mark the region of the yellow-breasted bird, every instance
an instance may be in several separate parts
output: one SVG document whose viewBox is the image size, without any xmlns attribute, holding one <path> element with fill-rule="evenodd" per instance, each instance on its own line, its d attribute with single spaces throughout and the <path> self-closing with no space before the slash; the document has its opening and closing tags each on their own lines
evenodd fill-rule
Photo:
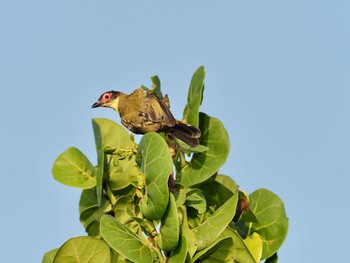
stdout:
<svg viewBox="0 0 350 263">
<path fill-rule="evenodd" d="M 118 91 L 109 91 L 105 92 L 99 97 L 98 101 L 93 104 L 92 108 L 101 107 L 99 106 L 111 108 L 118 112 L 120 116 L 122 124 L 131 131 L 136 134 L 144 134 L 150 132 L 165 132 L 179 139 L 192 147 L 198 146 L 201 133 L 199 129 L 175 119 L 173 115 L 170 111 L 164 100 L 160 99 L 150 90 L 145 90 L 140 88 L 128 95 Z"/>
</svg>

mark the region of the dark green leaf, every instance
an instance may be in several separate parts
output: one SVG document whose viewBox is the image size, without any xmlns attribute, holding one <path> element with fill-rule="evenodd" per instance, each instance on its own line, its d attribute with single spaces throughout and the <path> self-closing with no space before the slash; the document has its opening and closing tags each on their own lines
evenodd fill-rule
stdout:
<svg viewBox="0 0 350 263">
<path fill-rule="evenodd" d="M 234 180 L 230 177 L 225 175 L 219 174 L 215 176 L 215 181 L 219 183 L 225 187 L 233 193 L 234 193 L 238 190 L 238 186 Z"/>
<path fill-rule="evenodd" d="M 63 184 L 74 187 L 85 189 L 91 188 L 96 185 L 96 178 L 94 177 L 93 170 L 94 170 L 93 166 L 87 158 L 79 149 L 72 147 L 63 152 L 56 160 L 53 165 L 52 172 L 55 179 Z"/>
<path fill-rule="evenodd" d="M 238 194 L 236 193 L 226 202 L 218 209 L 214 213 L 214 214 L 200 225 L 194 230 L 197 239 L 198 247 L 199 251 L 209 246 L 213 242 L 214 242 L 230 222 L 233 218 L 235 214 L 238 198 Z"/>
<path fill-rule="evenodd" d="M 205 74 L 205 70 L 203 66 L 200 66 L 193 75 L 192 79 L 191 80 L 190 86 L 188 94 L 187 103 L 184 110 L 183 117 L 183 118 L 185 122 L 194 126 L 198 127 L 199 121 L 199 108 L 201 104 L 202 100 L 204 85 Z"/>
<path fill-rule="evenodd" d="M 51 250 L 44 254 L 43 258 L 42 263 L 52 263 L 56 254 L 58 250 L 58 248 Z"/>
<path fill-rule="evenodd" d="M 233 239 L 229 237 L 221 239 L 220 239 L 211 244 L 206 249 L 202 250 L 195 254 L 195 256 L 192 260 L 192 262 L 198 262 L 196 261 L 203 263 L 213 263 L 232 262 L 235 258 L 236 254 L 236 250 Z"/>
<path fill-rule="evenodd" d="M 128 228 L 122 224 L 116 219 L 110 216 L 105 216 L 101 217 L 101 222 L 100 231 L 102 236 L 107 243 L 119 254 L 133 262 L 138 263 L 146 263 L 153 262 L 151 252 L 147 245 L 142 242 L 136 234 L 135 234 Z"/>
<path fill-rule="evenodd" d="M 103 241 L 96 238 L 83 236 L 81 237 L 71 238 L 60 247 L 56 254 L 53 263 L 79 263 L 83 262 L 96 263 L 111 263 L 111 256 L 110 249 L 106 242 Z"/>
<path fill-rule="evenodd" d="M 218 182 L 216 179 L 217 178 L 225 177 L 229 178 L 227 176 L 221 175 L 216 175 L 216 177 L 215 178 L 211 178 L 203 183 L 201 183 L 198 187 L 202 192 L 206 198 L 207 204 L 212 205 L 216 207 L 218 207 L 225 203 L 237 190 L 238 187 L 233 187 L 233 179 L 231 183 L 230 181 L 229 183 L 228 179 L 223 182 L 225 184 L 220 183 L 220 179 Z M 231 187 L 233 189 L 228 189 L 227 187 Z M 236 191 L 233 190 L 236 189 Z"/>
<path fill-rule="evenodd" d="M 256 216 L 259 223 L 251 223 L 247 224 L 248 230 L 248 237 L 250 233 L 257 232 L 261 237 L 263 244 L 262 259 L 268 258 L 275 254 L 282 244 L 287 234 L 288 230 L 288 218 L 287 218 L 282 200 L 276 195 L 270 191 L 265 189 L 260 189 L 250 194 L 250 208 Z"/>
<path fill-rule="evenodd" d="M 229 152 L 229 140 L 227 132 L 222 123 L 217 119 L 209 116 L 203 113 L 200 113 L 200 120 L 199 127 L 202 133 L 200 141 L 200 144 L 209 148 L 207 152 L 193 154 L 191 161 L 184 166 L 180 172 L 180 183 L 188 187 L 204 182 L 206 180 L 216 173 L 226 160 Z"/>
<path fill-rule="evenodd" d="M 203 214 L 206 210 L 207 207 L 206 200 L 202 192 L 198 189 L 192 189 L 187 192 L 186 197 L 185 205 L 192 207 L 198 211 L 198 214 Z"/>
<path fill-rule="evenodd" d="M 275 254 L 265 260 L 265 263 L 278 263 L 278 256 L 276 252 Z"/>
<path fill-rule="evenodd" d="M 173 163 L 168 146 L 163 138 L 156 133 L 148 133 L 142 137 L 139 145 L 137 155 L 137 161 L 142 171 L 146 176 L 146 194 L 140 201 L 142 214 L 149 220 L 156 220 L 162 218 L 167 208 L 169 198 L 168 179 L 172 171 L 172 167 Z"/>
<path fill-rule="evenodd" d="M 171 251 L 175 249 L 178 245 L 179 241 L 180 226 L 177 208 L 174 196 L 173 196 L 171 192 L 169 196 L 170 198 L 167 210 L 161 221 L 160 229 L 160 233 L 157 241 L 159 248 L 165 251 Z"/>
</svg>

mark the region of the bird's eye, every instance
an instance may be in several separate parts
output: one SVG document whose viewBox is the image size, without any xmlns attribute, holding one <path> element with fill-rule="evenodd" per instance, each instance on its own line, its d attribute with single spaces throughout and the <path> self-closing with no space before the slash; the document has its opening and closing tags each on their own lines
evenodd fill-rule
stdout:
<svg viewBox="0 0 350 263">
<path fill-rule="evenodd" d="M 105 94 L 104 97 L 106 100 L 109 99 L 110 95 L 109 97 L 109 94 Z"/>
</svg>

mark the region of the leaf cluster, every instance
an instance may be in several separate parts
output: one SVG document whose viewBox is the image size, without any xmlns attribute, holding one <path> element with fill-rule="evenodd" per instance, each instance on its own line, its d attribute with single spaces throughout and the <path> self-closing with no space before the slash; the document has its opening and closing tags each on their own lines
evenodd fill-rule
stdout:
<svg viewBox="0 0 350 263">
<path fill-rule="evenodd" d="M 203 96 L 205 72 L 202 66 L 193 75 L 182 120 L 201 129 L 202 134 L 199 147 L 191 148 L 181 142 L 156 133 L 147 133 L 137 145 L 124 128 L 111 120 L 98 118 L 92 120 L 97 154 L 97 164 L 93 165 L 79 149 L 73 147 L 68 149 L 58 156 L 53 166 L 52 172 L 55 179 L 63 184 L 83 189 L 79 204 L 80 220 L 88 235 L 70 239 L 58 248 L 44 254 L 43 262 L 104 262 L 108 263 L 121 262 L 236 262 L 253 263 L 266 259 L 266 262 L 277 262 L 277 253 L 287 234 L 288 222 L 282 201 L 273 193 L 265 189 L 260 189 L 248 195 L 229 177 L 218 172 L 226 160 L 229 153 L 229 137 L 223 124 L 217 119 L 199 111 Z M 154 75 L 152 89 L 160 99 L 168 99 L 161 94 L 159 78 Z"/>
</svg>

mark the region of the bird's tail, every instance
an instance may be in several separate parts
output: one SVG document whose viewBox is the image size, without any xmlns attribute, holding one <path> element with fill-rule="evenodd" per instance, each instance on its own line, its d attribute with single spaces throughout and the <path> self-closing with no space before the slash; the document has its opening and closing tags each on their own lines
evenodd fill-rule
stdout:
<svg viewBox="0 0 350 263">
<path fill-rule="evenodd" d="M 199 145 L 199 139 L 201 135 L 201 131 L 197 128 L 179 121 L 177 121 L 177 122 L 172 131 L 171 130 L 171 135 L 179 139 L 187 144 L 192 147 L 195 147 Z"/>
</svg>

